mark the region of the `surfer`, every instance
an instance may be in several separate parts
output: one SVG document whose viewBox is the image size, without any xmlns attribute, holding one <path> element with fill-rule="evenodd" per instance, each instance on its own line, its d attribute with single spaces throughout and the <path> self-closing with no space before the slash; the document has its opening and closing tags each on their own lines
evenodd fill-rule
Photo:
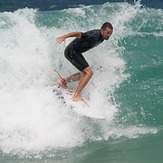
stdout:
<svg viewBox="0 0 163 163">
<path fill-rule="evenodd" d="M 59 43 L 59 44 L 63 42 L 65 43 L 65 40 L 70 37 L 76 37 L 66 48 L 64 52 L 65 57 L 81 72 L 74 74 L 64 80 L 68 83 L 68 82 L 80 80 L 77 88 L 73 96 L 72 95 L 72 100 L 77 102 L 78 101 L 82 101 L 86 103 L 80 96 L 81 92 L 88 82 L 92 76 L 93 74 L 93 72 L 89 65 L 83 56 L 82 53 L 87 51 L 92 48 L 98 45 L 104 41 L 104 40 L 108 40 L 111 35 L 113 31 L 113 27 L 111 23 L 107 22 L 102 25 L 101 29 L 95 29 L 84 33 L 80 32 L 72 32 L 62 36 L 56 38 L 57 43 Z M 59 85 L 63 86 L 63 85 L 61 81 L 55 84 Z"/>
</svg>

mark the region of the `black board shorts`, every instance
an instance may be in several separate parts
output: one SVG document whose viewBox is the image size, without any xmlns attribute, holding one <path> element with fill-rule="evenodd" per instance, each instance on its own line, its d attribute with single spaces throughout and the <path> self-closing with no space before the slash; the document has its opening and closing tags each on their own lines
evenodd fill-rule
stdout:
<svg viewBox="0 0 163 163">
<path fill-rule="evenodd" d="M 89 65 L 83 56 L 82 53 L 74 51 L 71 47 L 68 46 L 68 48 L 67 46 L 64 52 L 65 57 L 80 71 L 83 71 L 86 67 L 90 66 Z"/>
</svg>

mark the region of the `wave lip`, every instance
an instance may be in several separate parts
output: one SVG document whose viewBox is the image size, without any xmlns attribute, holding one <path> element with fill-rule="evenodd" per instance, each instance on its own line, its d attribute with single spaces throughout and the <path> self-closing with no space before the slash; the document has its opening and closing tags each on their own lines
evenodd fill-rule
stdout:
<svg viewBox="0 0 163 163">
<path fill-rule="evenodd" d="M 38 1 L 40 2 L 33 1 L 35 0 L 26 1 L 14 0 L 16 1 L 10 0 L 9 0 L 6 2 L 5 0 L 1 0 L 0 5 L 0 12 L 9 11 L 13 12 L 14 11 L 20 9 L 27 8 L 25 7 L 30 8 L 38 9 L 41 11 L 62 10 L 63 9 L 80 7 L 82 5 L 88 6 L 89 5 L 100 5 L 105 3 L 108 2 L 108 0 L 98 0 L 94 1 L 88 0 L 84 2 L 81 0 L 75 0 L 70 2 L 66 1 L 54 0 L 47 0 L 46 2 L 43 0 Z M 158 9 L 163 8 L 163 2 L 162 0 L 148 1 L 140 0 L 137 2 L 141 2 L 142 5 L 146 7 L 156 8 Z M 109 0 L 110 3 L 111 2 L 115 2 L 113 3 L 122 2 L 127 2 L 133 5 L 136 2 L 132 0 Z"/>
</svg>

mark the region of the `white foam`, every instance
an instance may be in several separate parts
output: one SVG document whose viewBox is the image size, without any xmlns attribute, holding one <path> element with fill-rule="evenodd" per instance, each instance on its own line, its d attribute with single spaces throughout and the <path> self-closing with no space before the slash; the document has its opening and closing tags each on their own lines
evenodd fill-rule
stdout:
<svg viewBox="0 0 163 163">
<path fill-rule="evenodd" d="M 0 126 L 0 149 L 4 152 L 8 153 L 13 152 L 18 153 L 29 152 L 38 153 L 48 148 L 68 148 L 80 145 L 88 139 L 99 140 L 100 134 L 94 135 L 94 127 L 84 118 L 75 114 L 69 109 L 62 105 L 52 91 L 50 85 L 57 81 L 58 77 L 53 70 L 55 67 L 65 77 L 66 77 L 78 71 L 65 59 L 63 55 L 65 44 L 57 45 L 55 38 L 71 31 L 76 31 L 76 29 L 87 30 L 100 27 L 103 22 L 107 20 L 105 12 L 100 10 L 98 13 L 92 12 L 96 21 L 96 26 L 94 26 L 95 22 L 90 18 L 90 24 L 81 29 L 79 22 L 66 21 L 67 29 L 64 24 L 62 29 L 58 29 L 54 27 L 49 29 L 38 27 L 35 22 L 37 11 L 30 9 L 24 9 L 11 13 L 4 13 L 0 15 L 5 18 L 7 23 L 1 23 L 0 34 L 0 79 L 0 117 L 1 121 Z M 124 135 L 124 131 L 117 132 L 117 128 L 111 128 L 113 121 L 118 110 L 118 104 L 115 103 L 113 94 L 116 87 L 130 75 L 124 74 L 125 66 L 125 62 L 119 57 L 125 48 L 118 46 L 118 40 L 125 28 L 122 24 L 136 14 L 136 9 L 127 4 L 121 4 L 123 12 L 117 12 L 110 16 L 115 28 L 115 32 L 109 41 L 105 42 L 96 48 L 84 54 L 95 74 L 82 93 L 82 97 L 87 100 L 95 114 L 100 114 L 105 117 L 105 122 L 92 122 L 101 126 L 99 133 L 103 133 L 107 138 L 112 135 Z M 69 14 L 74 11 L 83 16 L 85 13 L 82 8 L 69 10 Z M 103 9 L 108 8 L 114 4 L 108 4 L 103 5 Z M 92 11 L 92 7 L 84 9 Z M 139 134 L 136 127 L 134 131 Z M 152 132 L 147 129 L 145 133 Z M 72 39 L 69 39 L 66 44 L 68 44 Z M 121 20 L 122 28 L 119 28 Z M 130 12 L 127 16 L 127 11 Z M 59 12 L 66 12 L 64 10 Z M 111 135 L 107 133 L 112 132 Z"/>
<path fill-rule="evenodd" d="M 51 59 L 46 40 L 42 36 L 39 29 L 38 30 L 33 21 L 26 19 L 33 14 L 32 20 L 35 16 L 35 10 L 30 10 L 26 9 L 17 11 L 14 13 L 6 13 L 7 20 L 13 21 L 15 25 L 10 29 L 1 30 L 8 36 L 1 38 L 1 52 L 0 61 L 2 69 L 0 74 L 1 78 L 0 87 L 1 88 L 0 95 L 1 100 L 0 103 L 0 120 L 1 118 L 0 131 L 1 149 L 7 153 L 17 150 L 18 151 L 24 150 L 28 151 L 32 150 L 41 151 L 49 146 L 60 147 L 73 146 L 78 144 L 78 141 L 82 142 L 82 138 L 79 139 L 81 133 L 78 134 L 78 129 L 72 124 L 73 118 L 70 119 L 69 114 L 60 109 L 63 107 L 55 97 L 50 86 L 51 74 L 54 75 Z M 65 134 L 68 137 L 65 139 Z"/>
</svg>

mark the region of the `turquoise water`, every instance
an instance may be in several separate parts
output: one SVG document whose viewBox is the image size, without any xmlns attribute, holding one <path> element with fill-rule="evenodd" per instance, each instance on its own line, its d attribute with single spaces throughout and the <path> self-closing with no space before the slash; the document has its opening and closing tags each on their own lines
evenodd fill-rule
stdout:
<svg viewBox="0 0 163 163">
<path fill-rule="evenodd" d="M 61 10 L 47 11 L 39 11 L 27 8 L 18 10 L 14 12 L 6 12 L 0 13 L 0 79 L 0 117 L 1 121 L 0 126 L 0 162 L 9 163 L 34 163 L 38 162 L 57 163 L 89 163 L 93 162 L 128 163 L 154 163 L 162 163 L 163 159 L 162 153 L 163 147 L 163 134 L 162 130 L 163 124 L 163 113 L 162 109 L 163 103 L 163 72 L 163 34 L 162 30 L 163 26 L 163 10 L 143 7 L 139 2 L 133 5 L 126 3 L 106 3 L 102 5 L 81 6 L 76 8 L 70 8 Z M 94 113 L 104 116 L 106 120 L 95 120 L 76 114 L 71 110 L 67 108 L 59 102 L 53 93 L 51 85 L 58 80 L 58 75 L 52 70 L 56 69 L 65 77 L 66 77 L 78 71 L 64 58 L 63 52 L 66 46 L 73 38 L 67 39 L 65 44 L 58 45 L 54 39 L 59 36 L 72 31 L 85 31 L 98 28 L 106 21 L 110 21 L 114 27 L 114 31 L 110 39 L 97 47 L 85 53 L 84 55 L 94 72 L 94 75 L 82 93 L 82 97 L 89 102 Z M 69 85 L 73 89 L 76 87 L 77 83 Z"/>
</svg>

